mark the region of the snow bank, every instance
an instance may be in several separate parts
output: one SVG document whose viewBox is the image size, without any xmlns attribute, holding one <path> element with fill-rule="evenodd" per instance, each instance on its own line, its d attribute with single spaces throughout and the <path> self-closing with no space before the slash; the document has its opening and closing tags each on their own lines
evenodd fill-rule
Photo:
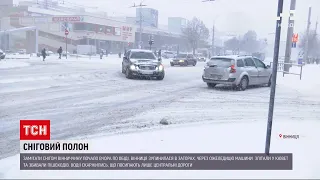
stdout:
<svg viewBox="0 0 320 180">
<path fill-rule="evenodd" d="M 4 60 L 0 61 L 0 69 L 7 69 L 12 68 L 25 67 L 30 65 L 29 63 L 17 61 L 9 60 Z"/>
<path fill-rule="evenodd" d="M 320 148 L 316 143 L 318 142 L 320 123 L 319 121 L 308 121 L 304 122 L 294 121 L 285 121 L 281 122 L 274 122 L 271 150 L 272 153 L 293 153 L 293 170 L 289 171 L 59 171 L 59 174 L 55 171 L 19 171 L 19 155 L 12 157 L 0 161 L 0 171 L 2 174 L 2 178 L 27 178 L 31 179 L 60 178 L 87 179 L 85 178 L 99 179 L 108 178 L 141 179 L 180 178 L 186 179 L 215 178 L 290 178 L 294 179 L 303 178 L 320 178 L 319 167 L 320 158 L 318 154 Z M 264 152 L 266 125 L 265 121 L 264 122 L 221 124 L 195 124 L 183 127 L 178 127 L 154 131 L 101 138 L 94 139 L 90 141 L 90 149 L 100 152 L 109 153 L 115 152 L 120 153 L 130 152 L 136 153 L 140 152 L 151 153 L 157 152 L 158 153 L 259 153 Z M 297 134 L 301 137 L 298 139 L 281 139 L 278 134 Z"/>
</svg>

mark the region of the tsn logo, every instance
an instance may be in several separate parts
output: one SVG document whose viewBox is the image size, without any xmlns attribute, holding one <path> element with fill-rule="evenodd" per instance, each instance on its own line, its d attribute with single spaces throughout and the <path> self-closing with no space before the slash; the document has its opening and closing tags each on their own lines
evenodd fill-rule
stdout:
<svg viewBox="0 0 320 180">
<path fill-rule="evenodd" d="M 50 120 L 20 120 L 20 140 L 50 140 Z"/>
</svg>

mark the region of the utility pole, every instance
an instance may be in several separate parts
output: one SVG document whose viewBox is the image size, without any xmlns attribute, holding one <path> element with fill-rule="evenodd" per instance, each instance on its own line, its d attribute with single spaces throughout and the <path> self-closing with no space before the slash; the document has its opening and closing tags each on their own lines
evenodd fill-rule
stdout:
<svg viewBox="0 0 320 180">
<path fill-rule="evenodd" d="M 288 22 L 288 26 L 287 35 L 286 45 L 284 65 L 284 71 L 289 73 L 290 65 L 285 63 L 290 63 L 291 56 L 292 44 L 292 40 L 294 28 L 294 16 L 296 4 L 296 0 L 291 0 L 290 9 L 290 14 Z"/>
<path fill-rule="evenodd" d="M 139 32 L 139 47 L 142 48 L 141 45 L 142 47 L 142 20 L 143 22 L 142 13 L 142 7 L 146 6 L 148 5 L 143 5 L 142 2 L 138 5 L 135 5 L 135 4 L 132 6 L 130 7 L 135 7 L 135 8 L 139 7 L 139 17 L 140 15 L 139 22 L 139 27 L 140 25 Z"/>
<path fill-rule="evenodd" d="M 309 7 L 308 21 L 306 35 L 307 38 L 306 39 L 304 51 L 304 54 L 303 61 L 306 63 L 308 59 L 309 49 L 309 33 L 311 22 L 310 23 L 311 19 L 311 13 L 312 7 Z"/>
<path fill-rule="evenodd" d="M 212 56 L 216 55 L 215 54 L 215 46 L 214 48 L 215 44 L 214 42 L 215 38 L 215 26 L 213 23 L 212 37 Z M 210 56 L 210 58 L 211 58 L 211 57 Z"/>
<path fill-rule="evenodd" d="M 269 106 L 268 118 L 267 129 L 266 139 L 265 148 L 265 154 L 269 155 L 271 142 L 272 124 L 273 120 L 273 116 L 275 97 L 276 88 L 277 72 L 278 67 L 279 49 L 280 45 L 281 29 L 282 18 L 281 18 L 277 20 L 276 27 L 276 31 L 274 49 L 274 53 L 272 69 L 272 78 L 270 95 Z M 282 15 L 283 7 L 283 1 L 285 0 L 278 0 L 278 4 L 277 17 L 280 17 L 281 13 Z"/>
<path fill-rule="evenodd" d="M 212 38 L 212 56 L 216 55 L 215 54 L 215 50 L 214 45 L 215 45 L 214 41 L 215 37 L 215 19 L 213 22 Z M 217 0 L 215 0 L 204 0 L 201 2 L 213 2 Z M 211 58 L 210 56 L 209 58 Z"/>
</svg>

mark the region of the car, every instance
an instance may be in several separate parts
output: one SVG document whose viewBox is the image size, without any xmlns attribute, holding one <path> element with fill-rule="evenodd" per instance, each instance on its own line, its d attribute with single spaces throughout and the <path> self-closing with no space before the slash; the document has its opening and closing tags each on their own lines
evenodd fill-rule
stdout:
<svg viewBox="0 0 320 180">
<path fill-rule="evenodd" d="M 47 51 L 47 56 L 50 56 L 54 54 L 52 51 Z"/>
<path fill-rule="evenodd" d="M 197 60 L 194 55 L 190 54 L 178 54 L 178 55 L 174 57 L 175 58 L 171 60 L 170 63 L 171 66 L 179 65 L 182 66 L 186 66 L 191 65 L 196 66 L 197 62 Z"/>
<path fill-rule="evenodd" d="M 206 58 L 203 56 L 198 56 L 197 59 L 198 62 L 206 62 Z"/>
<path fill-rule="evenodd" d="M 167 59 L 172 58 L 174 58 L 175 54 L 172 52 L 167 51 L 163 53 L 162 56 L 163 57 Z"/>
<path fill-rule="evenodd" d="M 135 78 L 136 77 L 154 77 L 158 79 L 159 80 L 163 80 L 165 76 L 165 72 L 164 67 L 161 62 L 161 58 L 157 58 L 152 51 L 148 50 L 138 49 L 132 49 L 127 51 L 124 55 L 122 63 L 122 73 L 125 74 L 126 78 L 131 79 Z"/>
<path fill-rule="evenodd" d="M 63 51 L 62 54 L 63 57 L 66 57 L 68 55 L 69 57 L 70 53 L 69 52 Z"/>
<path fill-rule="evenodd" d="M 261 60 L 255 57 L 251 56 L 242 56 L 231 55 L 227 56 L 219 56 L 213 57 L 209 60 L 204 68 L 202 78 L 205 83 L 207 83 L 208 87 L 214 88 L 217 84 L 230 85 L 239 90 L 246 90 L 248 86 L 253 85 L 262 85 L 267 84 L 269 88 L 271 85 L 272 70 L 269 65 L 265 65 Z"/>
<path fill-rule="evenodd" d="M 18 52 L 18 54 L 26 54 L 26 49 L 20 49 Z"/>
<path fill-rule="evenodd" d="M 5 59 L 6 53 L 0 49 L 0 60 L 3 59 Z"/>
</svg>

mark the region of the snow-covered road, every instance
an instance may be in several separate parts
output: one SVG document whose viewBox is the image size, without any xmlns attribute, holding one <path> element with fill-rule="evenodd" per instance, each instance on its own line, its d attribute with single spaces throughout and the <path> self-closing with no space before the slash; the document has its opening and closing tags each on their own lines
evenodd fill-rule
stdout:
<svg viewBox="0 0 320 180">
<path fill-rule="evenodd" d="M 204 63 L 198 63 L 196 67 L 169 67 L 169 60 L 164 60 L 167 75 L 163 81 L 151 80 L 128 80 L 121 73 L 121 59 L 114 56 L 101 60 L 97 58 L 88 59 L 82 58 L 72 58 L 59 60 L 55 57 L 49 57 L 47 61 L 43 62 L 38 58 L 25 60 L 10 59 L 0 64 L 0 111 L 0 159 L 19 153 L 19 119 L 51 119 L 51 127 L 55 131 L 51 134 L 52 139 L 87 138 L 92 135 L 123 133 L 161 127 L 159 123 L 160 119 L 167 119 L 171 124 L 176 124 L 205 121 L 227 122 L 242 121 L 266 121 L 268 112 L 269 88 L 265 87 L 251 88 L 243 92 L 233 91 L 224 87 L 218 87 L 214 89 L 208 89 L 201 79 Z M 300 82 L 298 76 L 286 76 L 285 78 L 279 77 L 276 105 L 275 120 L 287 119 L 296 120 L 319 120 L 320 114 L 320 97 L 318 92 L 311 95 L 299 90 L 298 86 L 309 86 L 307 78 Z M 305 67 L 304 77 L 313 77 L 314 72 L 319 77 L 320 66 L 310 66 Z M 311 86 L 311 90 L 320 87 L 318 81 Z M 17 65 L 9 65 L 13 62 Z M 288 84 L 288 80 L 294 82 Z M 10 64 L 5 68 L 6 63 Z"/>
</svg>

